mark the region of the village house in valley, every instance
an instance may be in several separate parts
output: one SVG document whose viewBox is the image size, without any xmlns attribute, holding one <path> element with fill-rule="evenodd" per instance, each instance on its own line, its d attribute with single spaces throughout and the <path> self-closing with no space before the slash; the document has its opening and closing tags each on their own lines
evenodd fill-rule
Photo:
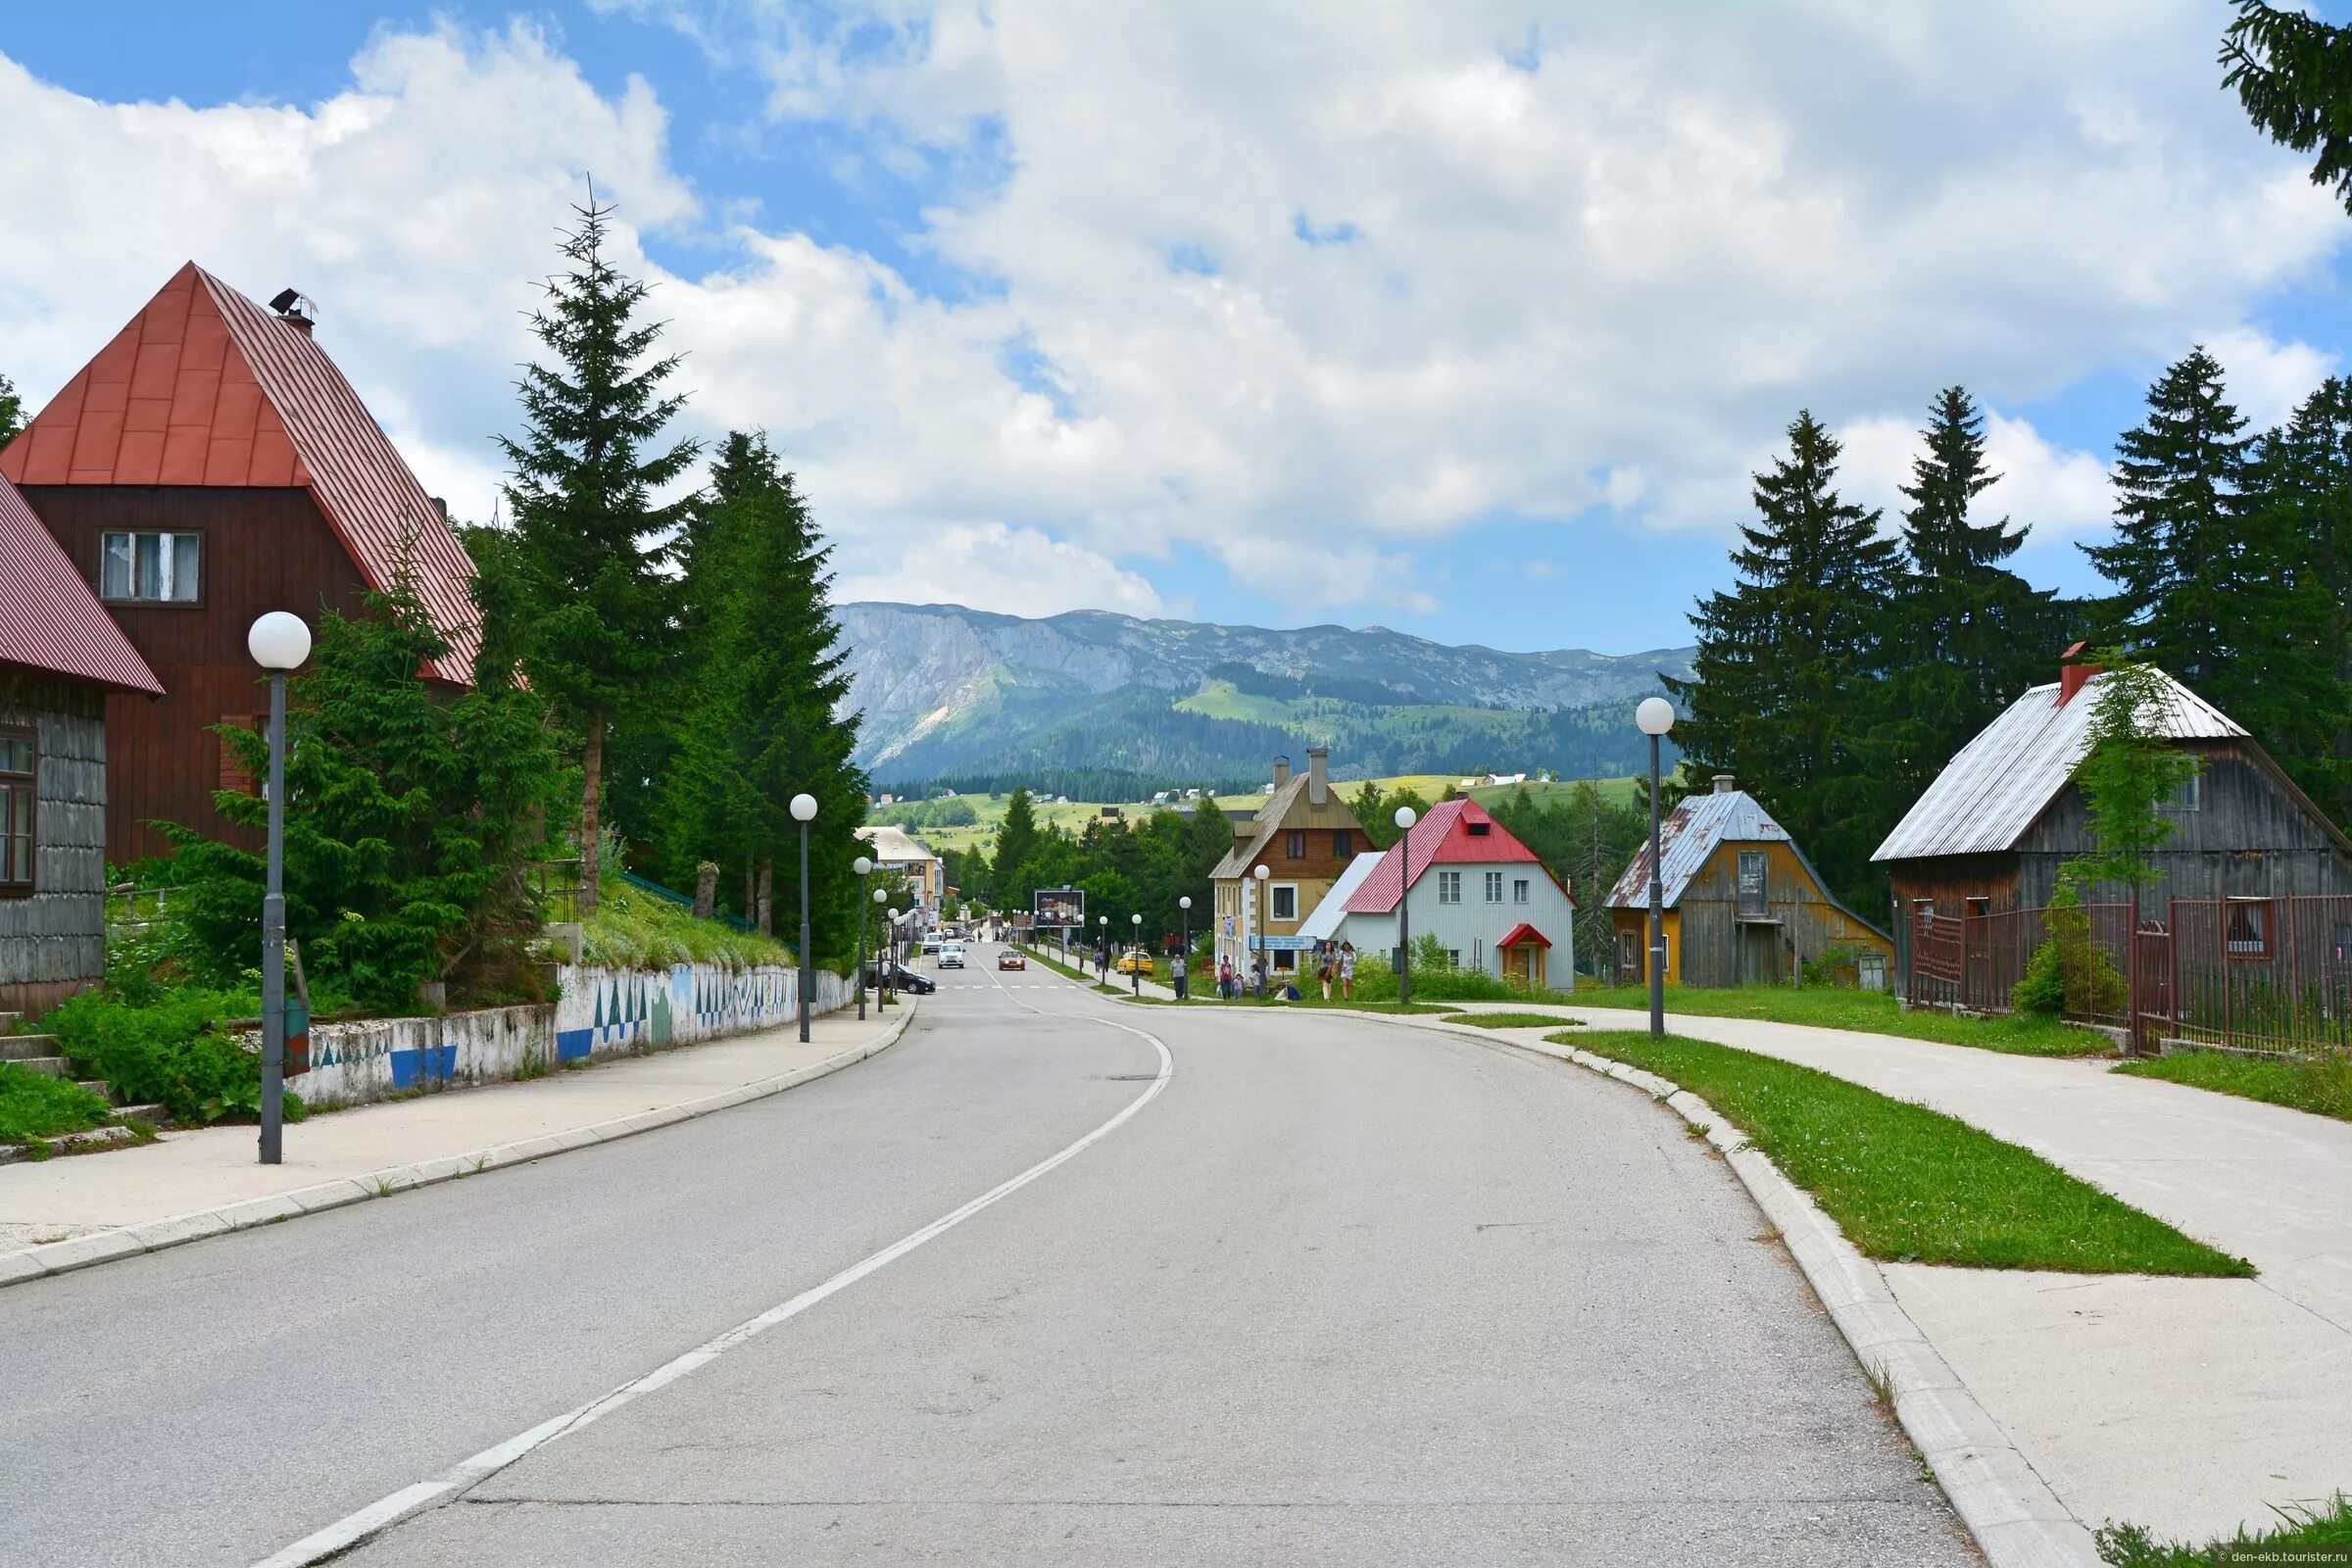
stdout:
<svg viewBox="0 0 2352 1568">
<path fill-rule="evenodd" d="M 252 847 L 254 836 L 225 822 L 211 803 L 216 788 L 251 788 L 213 728 L 223 723 L 251 725 L 266 705 L 245 636 L 263 612 L 290 611 L 315 625 L 323 610 L 355 612 L 367 591 L 388 589 L 404 570 L 453 653 L 428 674 L 454 688 L 468 683 L 477 639 L 469 595 L 470 564 L 438 503 L 428 496 L 329 357 L 290 289 L 267 310 L 190 262 L 1 450 L 0 466 L 161 683 L 163 698 L 122 690 L 106 699 L 108 855 L 119 863 L 168 852 L 170 843 L 148 824 L 161 818 Z"/>
<path fill-rule="evenodd" d="M 163 688 L 13 486 L 0 477 L 0 1014 L 37 1014 L 101 978 L 105 965 L 107 708 L 111 695 L 135 704 L 157 702 Z"/>
<path fill-rule="evenodd" d="M 1404 911 L 1412 940 L 1435 939 L 1453 964 L 1539 989 L 1570 984 L 1575 900 L 1533 852 L 1473 800 L 1459 798 L 1433 805 L 1403 839 L 1379 856 L 1361 875 L 1348 876 L 1336 938 L 1395 961 L 1399 936 L 1399 909 Z M 1562 966 L 1555 976 L 1550 967 L 1555 951 Z"/>
<path fill-rule="evenodd" d="M 1704 988 L 1801 982 L 1805 965 L 1828 961 L 1838 980 L 1869 990 L 1885 990 L 1894 946 L 1889 936 L 1836 900 L 1791 835 L 1728 774 L 1715 774 L 1711 791 L 1687 798 L 1660 823 L 1665 982 Z M 1615 934 L 1620 980 L 1645 982 L 1651 862 L 1646 839 L 1605 900 Z"/>
<path fill-rule="evenodd" d="M 1303 774 L 1293 774 L 1287 758 L 1276 760 L 1270 795 L 1262 807 L 1235 826 L 1234 846 L 1211 871 L 1218 957 L 1246 970 L 1257 953 L 1266 953 L 1271 972 L 1287 975 L 1298 968 L 1299 953 L 1313 945 L 1299 930 L 1304 919 L 1367 844 L 1362 828 L 1328 777 L 1328 749 L 1319 746 L 1308 749 L 1308 767 Z M 1253 875 L 1260 864 L 1269 872 L 1262 882 Z"/>
<path fill-rule="evenodd" d="M 878 867 L 904 875 L 920 908 L 937 912 L 945 895 L 943 858 L 922 842 L 898 826 L 884 824 L 860 826 L 855 835 L 868 846 L 868 854 Z"/>
</svg>

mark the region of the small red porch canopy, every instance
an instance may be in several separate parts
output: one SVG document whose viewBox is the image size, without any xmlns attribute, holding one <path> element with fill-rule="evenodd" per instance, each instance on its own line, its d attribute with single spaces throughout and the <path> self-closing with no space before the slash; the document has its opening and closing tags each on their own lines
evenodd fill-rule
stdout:
<svg viewBox="0 0 2352 1568">
<path fill-rule="evenodd" d="M 1553 945 L 1531 923 L 1521 922 L 1496 943 L 1497 950 L 1505 950 L 1523 946 L 1537 946 L 1547 950 Z"/>
</svg>

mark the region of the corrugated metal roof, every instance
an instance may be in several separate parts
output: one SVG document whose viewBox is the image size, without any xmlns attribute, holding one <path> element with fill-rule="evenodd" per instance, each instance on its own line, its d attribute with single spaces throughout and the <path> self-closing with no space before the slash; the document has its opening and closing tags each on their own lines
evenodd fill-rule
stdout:
<svg viewBox="0 0 2352 1568">
<path fill-rule="evenodd" d="M 440 676 L 468 681 L 479 637 L 469 594 L 471 564 L 450 526 L 307 325 L 268 311 L 190 262 L 0 453 L 0 475 L 27 485 L 301 487 L 308 490 L 371 587 L 388 589 L 406 562 L 428 616 L 453 646 Z"/>
<path fill-rule="evenodd" d="M 1337 934 L 1348 911 L 1348 901 L 1384 858 L 1383 851 L 1358 853 L 1298 928 L 1295 935 L 1316 941 L 1329 941 Z"/>
<path fill-rule="evenodd" d="M 161 683 L 91 591 L 68 556 L 11 483 L 0 476 L 0 662 L 160 696 Z"/>
<path fill-rule="evenodd" d="M 1690 882 L 1719 845 L 1729 842 L 1793 842 L 1792 837 L 1745 791 L 1732 790 L 1690 796 L 1676 807 L 1660 823 L 1663 906 L 1674 908 Z M 1646 835 L 1639 851 L 1610 892 L 1605 906 L 1614 908 L 1647 908 L 1650 872 L 1649 848 Z"/>
<path fill-rule="evenodd" d="M 892 864 L 923 860 L 936 860 L 941 858 L 927 846 L 895 824 L 872 824 L 857 828 L 855 836 L 872 847 L 873 859 Z"/>
<path fill-rule="evenodd" d="M 1873 862 L 1931 857 L 2010 851 L 2067 784 L 2084 753 L 2096 687 L 2107 677 L 2097 674 L 2069 703 L 2059 705 L 2057 682 L 2031 688 L 1957 754 L 1874 854 Z M 2247 731 L 2161 670 L 2165 695 L 2141 720 L 2154 733 L 2178 740 L 2245 738 Z"/>
<path fill-rule="evenodd" d="M 1237 823 L 1234 844 L 1211 871 L 1211 880 L 1238 878 L 1248 869 L 1269 831 L 1284 819 L 1298 797 L 1306 787 L 1308 780 L 1304 773 L 1294 773 L 1282 784 L 1271 791 L 1266 802 L 1244 823 Z"/>
<path fill-rule="evenodd" d="M 1434 867 L 1469 863 L 1540 863 L 1539 858 L 1473 800 L 1464 798 L 1437 803 L 1417 821 L 1408 835 L 1414 886 Z M 1396 908 L 1403 890 L 1402 864 L 1398 845 L 1392 845 L 1377 866 L 1348 902 L 1348 912 L 1384 913 Z M 1474 824 L 1485 827 L 1483 835 L 1470 832 Z"/>
</svg>

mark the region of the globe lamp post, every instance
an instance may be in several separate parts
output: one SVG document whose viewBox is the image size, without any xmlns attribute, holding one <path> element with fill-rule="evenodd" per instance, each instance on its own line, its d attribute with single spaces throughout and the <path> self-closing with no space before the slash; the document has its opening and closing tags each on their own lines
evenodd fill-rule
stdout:
<svg viewBox="0 0 2352 1568">
<path fill-rule="evenodd" d="M 1660 755 L 1662 738 L 1671 730 L 1675 717 L 1673 706 L 1663 697 L 1649 697 L 1639 705 L 1636 714 L 1637 727 L 1648 738 L 1649 752 L 1650 876 L 1648 909 L 1648 964 L 1650 1034 L 1653 1039 L 1663 1037 L 1663 995 L 1665 958 L 1663 929 L 1660 796 Z"/>
<path fill-rule="evenodd" d="M 1411 882 L 1409 863 L 1409 834 L 1418 817 L 1412 807 L 1397 807 L 1393 818 L 1399 831 L 1400 872 L 1400 891 L 1398 904 L 1399 935 L 1397 970 L 1400 1009 L 1410 1004 L 1409 966 L 1410 962 L 1409 893 Z"/>
<path fill-rule="evenodd" d="M 808 870 L 808 825 L 817 813 L 818 804 L 812 795 L 802 793 L 794 795 L 789 804 L 790 813 L 799 826 L 800 885 L 800 935 L 798 1002 L 799 1039 L 803 1043 L 809 1041 L 810 994 L 813 971 L 810 954 L 810 931 Z"/>
<path fill-rule="evenodd" d="M 267 877 L 263 915 L 263 1053 L 260 1120 L 260 1163 L 282 1163 L 283 1077 L 286 1031 L 284 956 L 285 906 L 283 891 L 285 765 L 285 676 L 308 659 L 312 644 L 311 630 L 297 614 L 275 610 L 260 615 L 249 630 L 248 649 L 256 663 L 270 672 Z"/>
</svg>

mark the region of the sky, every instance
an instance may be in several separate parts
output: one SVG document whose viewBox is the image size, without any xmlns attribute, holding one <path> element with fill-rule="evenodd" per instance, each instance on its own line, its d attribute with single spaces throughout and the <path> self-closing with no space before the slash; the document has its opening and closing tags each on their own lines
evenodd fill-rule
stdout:
<svg viewBox="0 0 2352 1568">
<path fill-rule="evenodd" d="M 2034 527 L 2018 567 L 2044 587 L 2097 589 L 2080 547 L 2109 527 L 2106 465 L 2164 366 L 2203 342 L 2255 420 L 2271 423 L 2352 355 L 2343 324 L 2351 219 L 2220 89 L 2223 0 L 1742 0 L 1392 3 L 635 0 L 551 5 L 130 1 L 15 8 L 0 41 L 0 368 L 37 407 L 191 258 L 259 300 L 291 285 L 318 302 L 319 335 L 430 489 L 470 521 L 493 514 L 532 310 L 587 180 L 616 211 L 621 265 L 651 279 L 695 437 L 758 427 L 784 453 L 835 547 L 838 598 L 948 602 L 1029 615 L 1086 608 L 1262 625 L 1379 624 L 1446 642 L 1630 653 L 1686 643 L 1694 598 L 1725 586 L 1751 481 L 1806 408 L 1841 436 L 1847 492 L 1893 514 L 1930 398 L 1957 381 L 1986 405 L 1999 482 L 1978 505 Z"/>
</svg>

